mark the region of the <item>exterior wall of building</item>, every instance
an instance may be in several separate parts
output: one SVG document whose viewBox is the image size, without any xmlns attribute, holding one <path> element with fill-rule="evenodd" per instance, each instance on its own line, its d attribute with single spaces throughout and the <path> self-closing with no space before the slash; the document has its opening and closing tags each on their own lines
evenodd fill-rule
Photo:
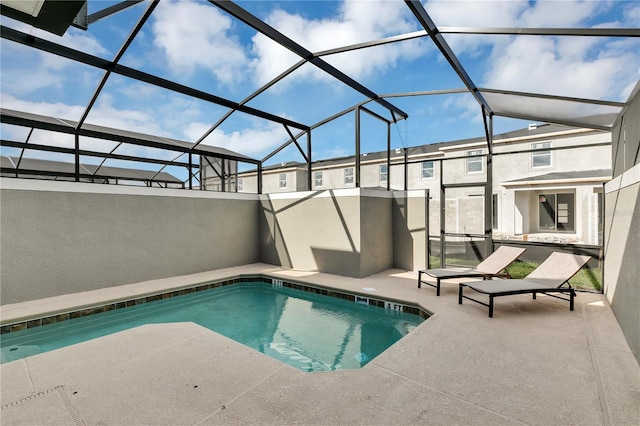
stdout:
<svg viewBox="0 0 640 426">
<path fill-rule="evenodd" d="M 259 261 L 258 230 L 259 201 L 256 195 L 144 188 L 48 181 L 12 179 L 4 178 L 1 183 L 0 198 L 0 260 L 1 302 L 6 304 L 160 278 L 169 277 L 252 263 Z"/>
<path fill-rule="evenodd" d="M 598 195 L 603 186 L 586 183 L 575 183 L 560 185 L 533 185 L 523 189 L 504 188 L 497 193 L 500 212 L 498 224 L 498 228 L 494 229 L 494 235 L 498 238 L 510 239 L 517 235 L 526 240 L 538 241 L 572 243 L 579 242 L 585 244 L 597 245 L 601 243 L 601 199 Z M 575 203 L 574 213 L 574 231 L 563 232 L 542 230 L 539 226 L 539 197 L 545 194 L 573 194 Z"/>
<path fill-rule="evenodd" d="M 640 151 L 640 96 L 637 89 L 640 85 L 636 87 L 635 97 L 627 110 L 618 120 L 612 131 L 614 136 L 612 153 L 613 161 L 614 179 L 605 185 L 605 215 L 604 248 L 605 254 L 604 277 L 605 293 L 635 357 L 640 363 L 640 265 L 638 261 L 640 257 L 640 159 L 638 155 Z"/>
<path fill-rule="evenodd" d="M 494 157 L 493 166 L 494 185 L 492 192 L 498 196 L 500 213 L 498 228 L 494 230 L 497 236 L 507 237 L 521 235 L 528 239 L 562 242 L 581 242 L 587 244 L 601 244 L 600 235 L 597 231 L 601 222 L 601 217 L 597 194 L 602 191 L 602 182 L 588 180 L 531 182 L 527 184 L 512 184 L 508 182 L 551 173 L 561 173 L 611 169 L 611 163 L 607 160 L 612 150 L 608 145 L 578 148 L 550 151 L 551 165 L 543 167 L 532 167 L 532 153 L 520 153 Z M 548 232 L 538 228 L 538 196 L 545 193 L 572 193 L 575 197 L 575 230 L 570 232 Z M 531 149 L 534 143 L 550 142 L 552 148 L 571 146 L 577 144 L 600 144 L 610 142 L 610 133 L 569 133 L 562 135 L 550 135 L 515 143 L 496 145 L 495 153 Z"/>
<path fill-rule="evenodd" d="M 319 167 L 314 170 L 314 178 L 312 184 L 313 190 L 322 190 L 342 188 L 355 188 L 355 168 L 353 162 L 345 162 L 344 164 L 333 167 Z M 322 183 L 320 186 L 316 179 L 316 172 L 322 172 Z M 348 182 L 347 176 L 352 176 L 353 178 Z M 350 173 L 346 171 L 350 169 Z"/>
<path fill-rule="evenodd" d="M 393 241 L 391 197 L 387 192 L 361 189 L 339 189 L 328 191 L 313 191 L 283 194 L 269 194 L 261 196 L 262 209 L 260 231 L 261 261 L 299 270 L 323 272 L 352 277 L 363 277 L 390 268 L 393 264 Z"/>
<path fill-rule="evenodd" d="M 306 167 L 294 166 L 287 167 L 286 165 L 280 168 L 267 170 L 263 172 L 262 193 L 280 193 L 304 191 L 308 190 L 307 175 Z M 258 193 L 258 188 L 257 175 L 254 171 L 250 173 L 241 173 L 238 178 L 241 182 L 238 192 L 253 193 Z"/>
<path fill-rule="evenodd" d="M 602 191 L 602 180 L 608 178 L 536 181 L 531 178 L 552 173 L 578 173 L 583 171 L 606 170 L 611 168 L 611 134 L 604 132 L 597 132 L 585 129 L 565 130 L 542 134 L 535 133 L 511 139 L 499 139 L 494 142 L 493 173 L 493 195 L 497 196 L 498 218 L 494 231 L 497 238 L 549 241 L 569 243 L 600 244 L 600 233 L 592 231 L 601 227 L 601 217 L 597 193 Z M 437 153 L 410 155 L 406 173 L 408 190 L 428 189 L 432 195 L 432 202 L 439 202 L 440 182 L 440 169 L 444 164 L 443 177 L 445 184 L 477 184 L 486 180 L 486 159 L 476 156 L 476 171 L 468 163 L 467 154 L 471 152 L 486 154 L 485 142 L 446 145 Z M 460 191 L 447 190 L 447 232 L 482 233 L 484 228 L 482 215 L 465 213 L 478 206 L 483 211 L 481 197 L 484 188 L 471 186 Z M 547 193 L 572 193 L 576 204 L 572 208 L 573 231 L 547 231 L 538 227 L 538 197 Z M 314 167 L 313 190 L 355 187 L 355 172 L 352 158 Z M 291 192 L 293 187 L 306 188 L 306 172 L 285 167 L 281 170 L 271 170 L 263 174 L 263 193 Z M 386 157 L 377 154 L 362 157 L 360 183 L 361 188 L 386 188 L 388 182 L 381 178 L 381 166 L 386 166 Z M 532 152 L 527 152 L 542 143 L 548 143 L 551 148 L 573 147 L 569 149 L 550 150 L 550 164 L 534 168 Z M 386 177 L 392 190 L 405 190 L 405 172 L 403 164 L 395 164 L 387 170 Z M 298 179 L 299 185 L 292 183 L 285 189 L 277 185 L 280 173 L 287 173 L 287 181 Z M 432 161 L 432 176 L 424 178 L 422 174 L 422 161 Z M 401 150 L 392 152 L 392 163 L 402 162 L 405 154 Z M 439 221 L 430 222 L 431 235 L 439 235 Z M 353 182 L 345 182 L 346 169 L 353 170 Z M 322 177 L 320 186 L 315 179 L 320 172 Z M 255 180 L 255 176 L 248 176 L 242 180 Z M 577 145 L 593 145 L 587 147 L 573 148 Z M 526 182 L 515 182 L 523 179 L 531 179 Z"/>
</svg>

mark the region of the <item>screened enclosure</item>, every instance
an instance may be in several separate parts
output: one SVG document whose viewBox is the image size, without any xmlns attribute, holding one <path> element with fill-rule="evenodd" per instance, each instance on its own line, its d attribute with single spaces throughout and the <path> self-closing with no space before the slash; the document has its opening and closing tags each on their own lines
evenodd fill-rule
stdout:
<svg viewBox="0 0 640 426">
<path fill-rule="evenodd" d="M 543 140 L 516 151 L 494 142 L 494 137 L 535 125 L 555 125 L 608 135 L 637 86 L 640 63 L 640 32 L 637 23 L 638 5 L 632 2 L 593 2 L 335 1 L 101 1 L 1 0 L 1 176 L 236 192 L 306 191 L 335 187 L 377 187 L 388 190 L 408 190 L 412 168 L 421 181 L 438 181 L 430 191 L 429 234 L 440 240 L 437 250 L 453 254 L 468 242 L 485 252 L 493 248 L 493 234 L 508 226 L 517 234 L 576 231 L 577 227 L 588 228 L 596 242 L 602 227 L 597 218 L 584 225 L 577 220 L 578 200 L 589 199 L 586 209 L 602 211 L 602 191 L 544 187 L 546 180 L 584 183 L 611 178 L 611 165 L 560 176 L 547 168 L 572 159 L 561 154 L 578 145 L 607 145 L 600 139 L 560 146 Z M 500 184 L 509 190 L 496 192 L 493 169 L 535 168 L 535 178 L 514 176 Z M 518 207 L 529 219 L 509 225 L 493 213 L 508 202 Z M 277 178 L 271 190 L 262 179 L 266 170 L 275 170 Z M 468 142 L 469 147 L 453 153 L 448 141 Z M 327 173 L 330 162 L 340 162 L 340 176 Z M 376 155 L 381 161 L 371 176 L 366 168 Z M 419 151 L 428 157 L 414 159 Z"/>
</svg>

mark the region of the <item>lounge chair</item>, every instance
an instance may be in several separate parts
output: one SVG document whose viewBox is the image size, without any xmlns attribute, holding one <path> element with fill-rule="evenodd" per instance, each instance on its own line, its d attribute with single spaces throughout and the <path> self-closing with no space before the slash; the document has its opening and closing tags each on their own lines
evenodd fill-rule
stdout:
<svg viewBox="0 0 640 426">
<path fill-rule="evenodd" d="M 511 278 L 505 268 L 515 261 L 526 249 L 522 248 L 506 246 L 501 246 L 474 268 L 427 269 L 419 271 L 418 282 L 418 288 L 421 288 L 421 284 L 425 284 L 436 288 L 436 296 L 440 295 L 441 280 L 457 278 L 480 278 L 487 279 L 497 277 Z M 422 279 L 423 273 L 436 279 L 436 284 L 431 283 Z"/>
<path fill-rule="evenodd" d="M 554 252 L 541 264 L 524 279 L 504 279 L 459 283 L 459 305 L 464 298 L 489 307 L 489 317 L 493 317 L 494 299 L 501 296 L 532 293 L 534 300 L 538 292 L 570 302 L 570 311 L 574 311 L 574 299 L 576 295 L 575 291 L 568 282 L 592 257 Z M 489 296 L 489 302 L 487 303 L 462 294 L 465 287 L 466 287 Z M 550 293 L 569 294 L 569 299 L 556 295 Z"/>
</svg>

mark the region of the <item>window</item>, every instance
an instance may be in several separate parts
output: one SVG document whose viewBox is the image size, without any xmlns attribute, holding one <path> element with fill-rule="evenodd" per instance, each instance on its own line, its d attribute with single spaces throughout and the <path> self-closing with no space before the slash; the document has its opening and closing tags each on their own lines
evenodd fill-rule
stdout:
<svg viewBox="0 0 640 426">
<path fill-rule="evenodd" d="M 316 171 L 314 174 L 314 182 L 316 187 L 320 187 L 323 186 L 323 172 L 321 171 Z"/>
<path fill-rule="evenodd" d="M 542 167 L 547 167 L 551 166 L 551 150 L 546 150 L 542 151 L 532 152 L 531 154 L 532 168 Z M 546 149 L 551 148 L 551 142 L 544 142 L 540 143 L 534 143 L 531 145 L 531 149 L 536 150 Z"/>
<path fill-rule="evenodd" d="M 388 180 L 388 169 L 386 164 L 379 166 L 379 182 L 384 183 L 386 183 Z"/>
<path fill-rule="evenodd" d="M 242 178 L 238 178 L 237 181 L 237 190 L 238 192 L 243 191 L 243 180 Z"/>
<path fill-rule="evenodd" d="M 434 177 L 434 162 L 432 161 L 426 161 L 421 163 L 421 178 L 422 180 L 431 179 Z"/>
<path fill-rule="evenodd" d="M 492 194 L 492 229 L 494 230 L 498 230 L 499 228 L 499 224 L 498 220 L 499 216 L 499 198 L 498 194 Z"/>
<path fill-rule="evenodd" d="M 471 150 L 466 153 L 469 158 L 466 159 L 466 173 L 479 173 L 483 171 L 483 157 L 477 156 L 482 154 L 482 150 Z"/>
<path fill-rule="evenodd" d="M 354 168 L 352 167 L 344 169 L 344 184 L 347 185 L 353 185 L 354 183 Z"/>
<path fill-rule="evenodd" d="M 575 196 L 571 193 L 546 193 L 538 195 L 539 215 L 539 231 L 575 231 Z"/>
<path fill-rule="evenodd" d="M 286 173 L 280 173 L 279 176 L 279 187 L 282 188 L 286 188 L 287 186 L 287 177 Z"/>
</svg>

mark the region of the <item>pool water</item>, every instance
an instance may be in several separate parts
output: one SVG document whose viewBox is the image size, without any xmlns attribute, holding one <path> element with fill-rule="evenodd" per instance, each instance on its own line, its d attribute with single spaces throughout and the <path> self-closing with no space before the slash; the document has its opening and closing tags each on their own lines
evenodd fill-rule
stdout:
<svg viewBox="0 0 640 426">
<path fill-rule="evenodd" d="M 56 349 L 149 323 L 193 322 L 232 339 L 305 372 L 324 371 L 361 368 L 425 320 L 419 316 L 285 287 L 277 288 L 262 282 L 241 283 L 179 296 L 6 334 L 0 336 L 0 350 L 3 363 Z"/>
</svg>

